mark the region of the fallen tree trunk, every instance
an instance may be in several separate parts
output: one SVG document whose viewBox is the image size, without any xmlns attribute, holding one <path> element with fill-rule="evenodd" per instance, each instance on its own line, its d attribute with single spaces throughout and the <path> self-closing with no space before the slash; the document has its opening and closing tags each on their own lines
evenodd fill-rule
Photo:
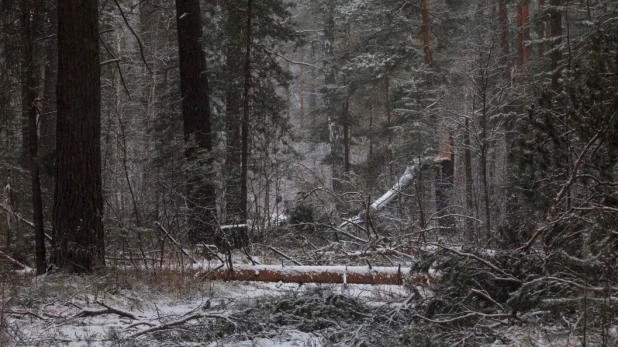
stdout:
<svg viewBox="0 0 618 347">
<path fill-rule="evenodd" d="M 400 192 L 414 180 L 418 172 L 426 166 L 440 160 L 439 158 L 429 157 L 424 157 L 413 161 L 412 165 L 408 166 L 402 175 L 401 175 L 396 184 L 379 198 L 372 203 L 369 208 L 371 214 L 378 212 L 385 208 Z M 339 229 L 352 225 L 361 223 L 367 212 L 366 209 L 354 217 L 345 221 L 339 225 Z"/>
<path fill-rule="evenodd" d="M 289 283 L 330 283 L 382 285 L 401 285 L 405 283 L 416 285 L 423 285 L 435 283 L 435 278 L 422 275 L 408 277 L 409 268 L 395 267 L 339 266 L 286 266 L 260 265 L 256 266 L 244 265 L 235 265 L 231 271 L 227 269 L 219 269 L 206 273 L 204 277 L 211 280 L 244 281 L 278 282 Z"/>
</svg>

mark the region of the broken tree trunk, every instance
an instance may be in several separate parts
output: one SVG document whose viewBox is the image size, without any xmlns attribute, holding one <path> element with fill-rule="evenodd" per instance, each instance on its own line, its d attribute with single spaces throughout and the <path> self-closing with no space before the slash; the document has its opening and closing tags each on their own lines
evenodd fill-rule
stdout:
<svg viewBox="0 0 618 347">
<path fill-rule="evenodd" d="M 225 269 L 218 269 L 207 273 L 204 278 L 214 280 L 243 281 L 277 282 L 290 283 L 328 283 L 384 285 L 400 285 L 406 283 L 416 285 L 425 285 L 429 283 L 435 283 L 435 278 L 421 275 L 409 277 L 405 275 L 410 272 L 410 268 L 393 267 L 341 266 L 286 266 L 260 265 L 256 266 L 244 265 L 235 265 L 232 271 Z"/>
<path fill-rule="evenodd" d="M 372 203 L 369 208 L 369 213 L 371 214 L 379 212 L 383 209 L 407 186 L 414 180 L 418 172 L 427 166 L 434 163 L 439 158 L 429 157 L 423 157 L 425 158 L 420 158 L 413 161 L 412 165 L 408 166 L 395 185 L 379 198 Z M 361 223 L 367 211 L 363 211 L 355 217 L 346 220 L 339 225 L 339 229 L 352 225 Z"/>
</svg>

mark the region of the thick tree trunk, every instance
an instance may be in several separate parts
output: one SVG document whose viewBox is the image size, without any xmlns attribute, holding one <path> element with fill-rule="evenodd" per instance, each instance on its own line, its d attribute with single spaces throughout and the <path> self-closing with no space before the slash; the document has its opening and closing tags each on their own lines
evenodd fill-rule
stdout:
<svg viewBox="0 0 618 347">
<path fill-rule="evenodd" d="M 52 223 L 54 191 L 55 178 L 53 169 L 54 165 L 53 160 L 56 143 L 56 113 L 57 97 L 56 93 L 58 62 L 58 39 L 57 34 L 58 18 L 58 14 L 55 1 L 46 1 L 46 9 L 49 20 L 46 29 L 45 36 L 50 36 L 46 43 L 46 49 L 47 57 L 44 72 L 44 93 L 42 107 L 42 113 L 39 118 L 40 139 L 40 154 L 41 180 L 42 196 L 45 218 L 50 224 Z M 52 233 L 51 250 L 50 260 L 55 258 L 55 247 L 54 236 Z"/>
<path fill-rule="evenodd" d="M 100 106 L 101 102 L 98 19 L 98 1 L 64 0 L 58 2 L 58 57 L 56 175 L 54 214 L 54 226 L 57 251 L 57 263 L 60 268 L 70 272 L 89 272 L 98 266 L 104 266 L 104 235 L 102 219 L 103 211 L 100 141 Z"/>
<path fill-rule="evenodd" d="M 215 235 L 216 225 L 216 195 L 211 173 L 204 175 L 204 170 L 209 171 L 212 163 L 211 153 L 212 149 L 210 112 L 209 105 L 208 82 L 206 75 L 206 60 L 200 41 L 202 37 L 202 28 L 200 6 L 199 0 L 176 0 L 176 14 L 178 33 L 180 72 L 180 79 L 182 102 L 184 136 L 185 144 L 185 157 L 189 165 L 188 180 L 188 202 L 191 208 L 191 215 L 189 219 L 189 234 L 192 242 L 204 240 L 212 241 Z"/>
<path fill-rule="evenodd" d="M 24 45 L 23 54 L 22 107 L 27 123 L 27 135 L 28 159 L 30 168 L 33 211 L 33 218 L 35 233 L 35 247 L 36 269 L 38 276 L 46 271 L 46 263 L 45 240 L 42 199 L 41 195 L 40 172 L 38 158 L 38 139 L 37 118 L 38 114 L 35 102 L 37 95 L 37 74 L 40 70 L 35 63 L 35 42 L 36 36 L 41 34 L 40 29 L 42 22 L 42 3 L 38 1 L 36 6 L 34 0 L 23 0 L 22 5 L 22 14 L 21 21 L 23 32 Z"/>
<path fill-rule="evenodd" d="M 227 28 L 229 39 L 226 55 L 226 67 L 229 80 L 226 89 L 226 126 L 227 130 L 226 161 L 225 171 L 226 177 L 226 193 L 225 197 L 226 209 L 226 224 L 243 224 L 247 221 L 243 219 L 243 208 L 241 202 L 241 147 L 242 96 L 241 82 L 243 78 L 242 71 L 242 62 L 239 58 L 242 54 L 242 48 L 244 40 L 243 33 L 243 23 L 240 19 L 244 15 L 230 2 L 227 6 Z"/>
</svg>

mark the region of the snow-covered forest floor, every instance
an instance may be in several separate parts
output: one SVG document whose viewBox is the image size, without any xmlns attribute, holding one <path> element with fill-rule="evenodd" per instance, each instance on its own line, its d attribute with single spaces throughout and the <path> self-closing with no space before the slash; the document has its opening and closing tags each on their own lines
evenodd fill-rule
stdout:
<svg viewBox="0 0 618 347">
<path fill-rule="evenodd" d="M 408 294 L 402 286 L 288 284 L 276 283 L 205 281 L 188 272 L 131 273 L 114 272 L 96 277 L 88 277 L 57 275 L 21 278 L 19 282 L 5 287 L 2 302 L 3 323 L 7 326 L 5 340 L 9 345 L 32 346 L 147 346 L 173 345 L 194 346 L 321 346 L 327 341 L 352 344 L 363 335 L 360 331 L 373 310 L 398 308 Z M 157 331 L 150 331 L 166 324 L 171 326 Z"/>
<path fill-rule="evenodd" d="M 105 273 L 94 276 L 70 276 L 59 274 L 35 277 L 16 273 L 2 287 L 0 299 L 0 346 L 434 346 L 429 336 L 440 331 L 423 331 L 429 326 L 417 324 L 426 307 L 417 303 L 430 300 L 433 294 L 424 286 L 411 287 L 394 285 L 315 284 L 245 282 L 229 282 L 204 279 L 203 273 L 191 270 L 161 270 L 108 269 Z M 526 313 L 516 322 L 500 318 L 490 319 L 473 327 L 444 330 L 444 334 L 453 334 L 462 345 L 513 346 L 581 346 L 581 338 L 574 332 L 581 317 L 562 315 L 558 317 L 542 311 Z M 588 335 L 587 340 L 589 347 L 599 343 L 595 336 Z M 615 335 L 616 326 L 610 331 Z"/>
</svg>

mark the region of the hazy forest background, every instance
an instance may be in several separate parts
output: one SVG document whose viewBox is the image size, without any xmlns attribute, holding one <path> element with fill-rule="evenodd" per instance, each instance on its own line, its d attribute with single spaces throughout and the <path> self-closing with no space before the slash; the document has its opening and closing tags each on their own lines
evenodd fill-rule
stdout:
<svg viewBox="0 0 618 347">
<path fill-rule="evenodd" d="M 132 278 L 190 296 L 203 291 L 204 284 L 226 279 L 325 284 L 268 298 L 270 305 L 245 304 L 218 313 L 163 317 L 146 332 L 127 329 L 133 334 L 98 332 L 95 345 L 217 342 L 227 339 L 233 345 L 287 326 L 310 335 L 290 337 L 308 345 L 518 345 L 613 345 L 617 344 L 618 255 L 618 2 L 611 0 L 118 0 L 82 1 L 0 0 L 0 175 L 4 189 L 0 209 L 0 346 L 69 342 L 61 337 L 27 333 L 11 327 L 23 320 L 56 321 L 67 316 L 44 313 L 54 285 L 28 285 L 44 274 L 56 283 L 83 280 L 68 274 L 88 274 L 98 293 L 133 289 Z M 349 283 L 369 286 L 399 286 L 392 298 L 343 295 L 325 283 Z M 111 314 L 137 320 L 132 312 L 88 298 L 70 319 Z M 526 343 L 509 328 L 516 326 L 533 331 Z M 37 305 L 26 304 L 34 291 L 42 296 Z M 259 266 L 272 272 L 269 278 L 257 278 Z M 314 315 L 298 309 L 316 306 Z M 87 311 L 96 301 L 102 311 Z"/>
</svg>

